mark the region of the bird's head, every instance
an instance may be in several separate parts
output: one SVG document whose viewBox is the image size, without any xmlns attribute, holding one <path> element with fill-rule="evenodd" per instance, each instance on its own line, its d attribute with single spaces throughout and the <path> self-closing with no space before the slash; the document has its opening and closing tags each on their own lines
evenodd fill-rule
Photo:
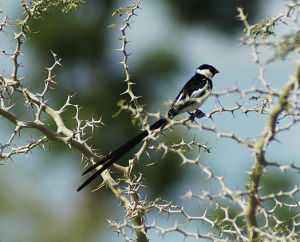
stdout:
<svg viewBox="0 0 300 242">
<path fill-rule="evenodd" d="M 219 73 L 218 69 L 217 69 L 211 65 L 207 64 L 204 64 L 200 66 L 196 69 L 196 73 L 199 74 L 203 75 L 208 78 L 211 79 L 213 78 L 215 74 Z"/>
</svg>

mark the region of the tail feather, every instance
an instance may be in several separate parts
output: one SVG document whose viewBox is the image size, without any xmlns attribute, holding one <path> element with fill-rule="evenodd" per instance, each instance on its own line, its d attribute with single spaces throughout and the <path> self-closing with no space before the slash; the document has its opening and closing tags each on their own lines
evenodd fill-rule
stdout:
<svg viewBox="0 0 300 242">
<path fill-rule="evenodd" d="M 148 131 L 144 131 L 139 134 L 117 149 L 97 162 L 82 173 L 82 175 L 84 175 L 91 171 L 100 165 L 104 163 L 108 160 L 114 160 L 115 157 L 119 157 L 119 159 L 129 151 L 133 148 L 140 142 L 148 135 Z"/>
<path fill-rule="evenodd" d="M 145 130 L 114 151 L 97 162 L 82 173 L 82 175 L 84 175 L 91 171 L 102 164 L 105 163 L 102 167 L 98 170 L 88 179 L 77 189 L 77 192 L 81 190 L 91 182 L 99 175 L 113 164 L 116 162 L 143 140 L 149 134 L 147 130 Z M 168 122 L 166 119 L 160 119 L 150 126 L 150 130 L 153 130 L 161 128 L 165 126 Z"/>
<path fill-rule="evenodd" d="M 168 122 L 169 121 L 165 119 L 161 119 L 155 122 L 155 123 L 150 126 L 150 129 L 151 131 L 159 128 L 163 128 Z"/>
<path fill-rule="evenodd" d="M 93 174 L 80 186 L 79 186 L 77 190 L 78 192 L 88 185 L 90 183 L 98 176 L 104 171 L 108 168 L 114 163 L 122 157 L 117 156 L 115 157 L 110 160 L 105 164 L 98 170 Z"/>
</svg>

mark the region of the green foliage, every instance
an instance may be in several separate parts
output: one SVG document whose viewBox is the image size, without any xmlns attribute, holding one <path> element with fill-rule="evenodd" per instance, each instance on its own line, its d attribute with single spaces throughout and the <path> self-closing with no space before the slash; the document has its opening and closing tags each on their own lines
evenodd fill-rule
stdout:
<svg viewBox="0 0 300 242">
<path fill-rule="evenodd" d="M 176 16 L 177 21 L 179 20 L 180 24 L 184 23 L 188 25 L 201 23 L 208 24 L 209 28 L 212 26 L 224 34 L 228 35 L 232 35 L 234 31 L 239 31 L 241 26 L 240 22 L 235 19 L 237 12 L 237 6 L 243 7 L 249 15 L 252 20 L 258 12 L 259 2 L 261 1 L 253 0 L 249 1 L 243 0 L 225 0 L 197 1 L 168 0 L 164 0 L 169 3 L 169 7 L 171 7 Z"/>
<path fill-rule="evenodd" d="M 253 38 L 256 38 L 260 36 L 264 36 L 262 37 L 265 38 L 271 35 L 274 35 L 274 32 L 272 31 L 276 23 L 276 21 L 274 21 L 270 18 L 266 18 L 268 19 L 265 19 L 261 22 L 250 26 L 250 31 Z M 246 31 L 246 30 L 247 29 L 243 30 Z"/>
<path fill-rule="evenodd" d="M 283 37 L 276 47 L 276 53 L 272 59 L 269 61 L 274 61 L 279 59 L 283 59 L 289 54 L 300 47 L 300 33 L 296 32 L 298 33 L 294 33 L 286 35 Z"/>
<path fill-rule="evenodd" d="M 43 12 L 48 12 L 51 7 L 55 7 L 60 6 L 62 12 L 66 13 L 79 7 L 86 2 L 83 1 L 85 0 L 43 0 L 41 1 L 33 1 L 33 3 L 38 3 L 42 2 L 43 4 L 43 6 L 41 10 Z"/>
<path fill-rule="evenodd" d="M 112 15 L 113 17 L 116 16 L 120 16 L 120 17 L 124 15 L 124 13 L 127 13 L 132 10 L 132 6 L 128 6 L 124 8 L 119 8 L 114 11 Z"/>
</svg>

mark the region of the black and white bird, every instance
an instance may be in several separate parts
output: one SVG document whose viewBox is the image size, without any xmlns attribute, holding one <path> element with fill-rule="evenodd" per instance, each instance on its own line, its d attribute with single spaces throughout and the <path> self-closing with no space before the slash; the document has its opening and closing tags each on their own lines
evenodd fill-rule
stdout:
<svg viewBox="0 0 300 242">
<path fill-rule="evenodd" d="M 196 72 L 192 78 L 186 83 L 177 96 L 171 106 L 168 112 L 168 118 L 173 119 L 177 115 L 186 112 L 199 111 L 198 108 L 205 102 L 207 98 L 210 94 L 213 87 L 212 78 L 219 72 L 216 68 L 212 66 L 207 64 L 203 64 L 196 69 Z M 121 158 L 138 144 L 145 138 L 150 134 L 146 129 L 123 145 L 106 156 L 84 171 L 83 175 L 84 175 L 102 165 L 102 167 L 94 172 L 77 190 L 78 191 L 82 190 L 85 187 L 91 182 L 105 170 L 107 169 Z M 167 119 L 162 118 L 150 126 L 150 131 L 159 129 L 164 127 L 168 123 Z"/>
</svg>

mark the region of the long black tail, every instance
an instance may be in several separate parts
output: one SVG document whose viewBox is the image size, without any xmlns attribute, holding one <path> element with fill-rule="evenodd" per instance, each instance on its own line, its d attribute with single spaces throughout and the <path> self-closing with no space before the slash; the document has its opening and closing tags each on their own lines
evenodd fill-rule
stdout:
<svg viewBox="0 0 300 242">
<path fill-rule="evenodd" d="M 93 170 L 102 164 L 105 164 L 98 170 L 88 179 L 77 189 L 77 192 L 81 190 L 91 182 L 105 170 L 110 167 L 110 166 L 116 162 L 143 140 L 149 133 L 145 130 L 114 151 L 97 162 L 86 170 L 84 171 L 82 175 L 84 175 Z M 150 130 L 153 130 L 161 128 L 165 126 L 168 122 L 166 119 L 161 119 L 156 122 L 150 126 Z"/>
</svg>

